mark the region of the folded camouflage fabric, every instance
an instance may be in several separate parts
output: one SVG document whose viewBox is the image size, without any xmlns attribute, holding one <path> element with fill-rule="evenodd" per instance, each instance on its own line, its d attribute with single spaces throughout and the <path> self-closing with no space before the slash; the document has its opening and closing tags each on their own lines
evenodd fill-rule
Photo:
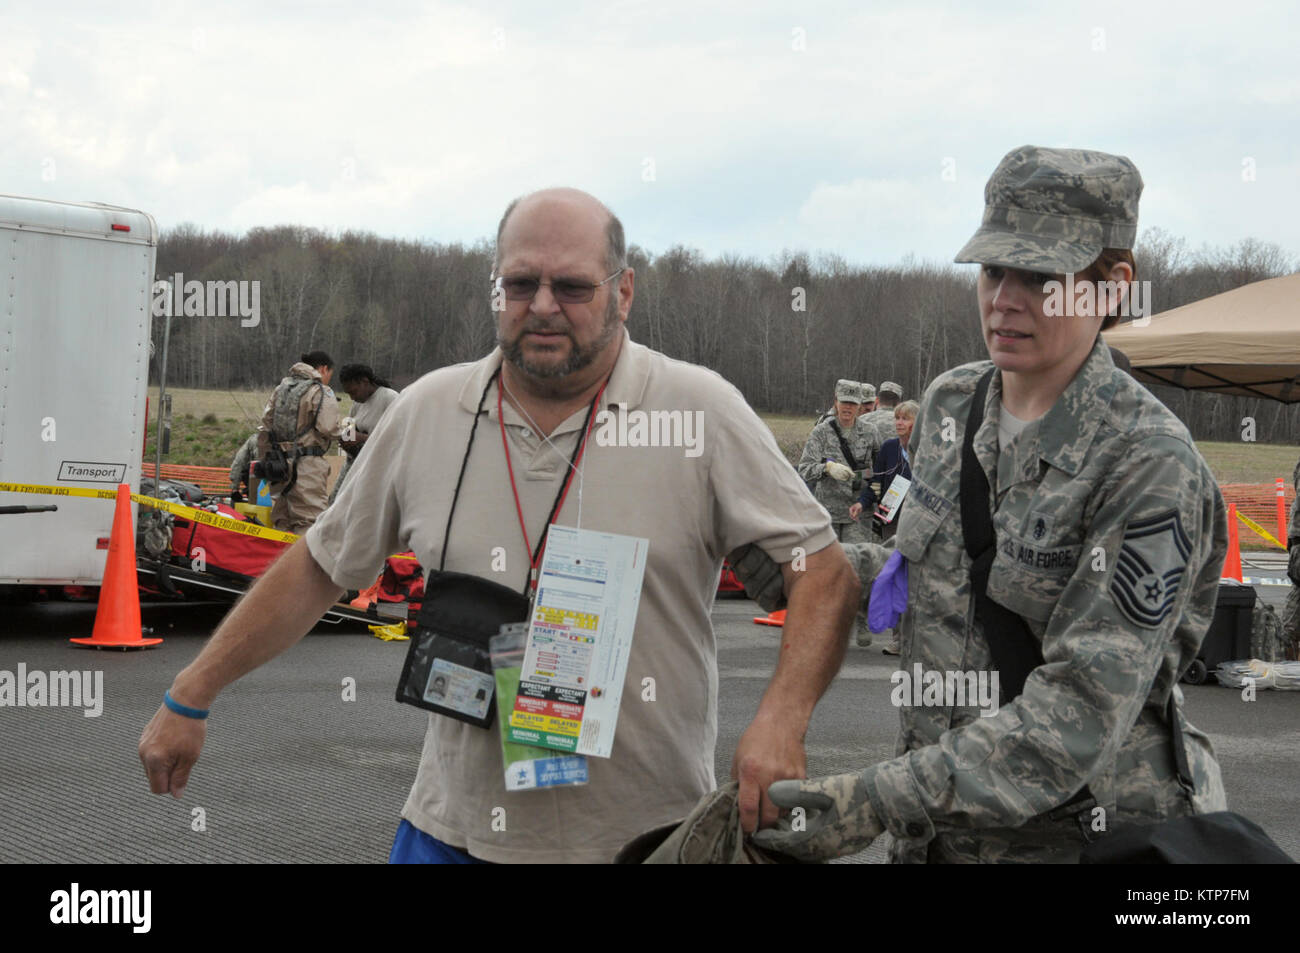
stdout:
<svg viewBox="0 0 1300 953">
<path fill-rule="evenodd" d="M 790 858 L 764 850 L 752 844 L 741 829 L 738 801 L 738 782 L 733 781 L 705 796 L 683 820 L 658 827 L 639 835 L 623 847 L 615 857 L 614 864 L 786 864 L 795 862 Z"/>
<path fill-rule="evenodd" d="M 747 596 L 755 601 L 767 612 L 773 612 L 785 606 L 783 573 L 780 565 L 758 546 L 753 544 L 745 544 L 728 554 L 727 561 L 738 579 L 744 587 Z"/>
</svg>

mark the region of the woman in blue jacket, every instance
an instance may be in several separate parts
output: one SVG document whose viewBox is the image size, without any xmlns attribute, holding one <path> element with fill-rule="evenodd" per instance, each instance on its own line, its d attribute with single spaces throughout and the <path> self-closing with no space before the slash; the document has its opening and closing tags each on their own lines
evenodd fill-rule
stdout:
<svg viewBox="0 0 1300 953">
<path fill-rule="evenodd" d="M 884 442 L 876 457 L 873 472 L 880 480 L 882 500 L 896 475 L 911 480 L 910 459 L 908 445 L 919 407 L 916 401 L 905 401 L 895 408 L 895 430 L 898 436 Z M 850 507 L 850 517 L 856 520 L 864 510 L 875 515 L 877 502 L 870 480 L 866 480 L 857 502 Z M 895 534 L 898 524 L 898 511 L 892 520 L 882 524 L 882 539 L 889 539 Z"/>
</svg>

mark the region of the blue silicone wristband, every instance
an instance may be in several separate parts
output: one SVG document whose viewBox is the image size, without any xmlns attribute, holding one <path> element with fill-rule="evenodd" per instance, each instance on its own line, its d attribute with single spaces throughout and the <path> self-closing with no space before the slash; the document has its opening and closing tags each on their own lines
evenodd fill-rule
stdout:
<svg viewBox="0 0 1300 953">
<path fill-rule="evenodd" d="M 169 689 L 164 693 L 164 703 L 167 708 L 178 715 L 198 720 L 203 720 L 208 718 L 210 711 L 205 709 L 199 709 L 186 706 L 174 700 L 170 695 Z"/>
</svg>

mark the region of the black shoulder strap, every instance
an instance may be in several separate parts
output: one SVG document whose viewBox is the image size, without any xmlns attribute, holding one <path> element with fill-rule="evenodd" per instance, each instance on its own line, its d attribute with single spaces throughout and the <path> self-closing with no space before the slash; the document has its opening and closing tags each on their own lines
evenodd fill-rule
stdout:
<svg viewBox="0 0 1300 953">
<path fill-rule="evenodd" d="M 862 469 L 852 452 L 838 424 L 838 421 L 833 418 L 831 420 L 831 426 L 839 442 L 841 449 L 850 468 L 855 471 Z"/>
<path fill-rule="evenodd" d="M 1020 695 L 1030 672 L 1044 663 L 1040 644 L 1023 618 L 987 596 L 987 584 L 996 552 L 996 538 L 989 505 L 990 487 L 985 473 L 973 449 L 974 436 L 984 420 L 984 407 L 991 379 L 996 369 L 992 368 L 980 380 L 974 393 L 963 437 L 960 485 L 961 520 L 965 547 L 972 560 L 970 583 L 976 618 L 980 623 L 998 673 L 1002 701 L 1010 702 Z M 1047 814 L 1052 819 L 1085 811 L 1097 802 L 1086 785 L 1068 801 Z"/>
<path fill-rule="evenodd" d="M 1170 692 L 1167 704 L 1167 717 L 1169 721 L 1177 778 L 1184 791 L 1190 799 L 1195 787 L 1192 779 L 1174 694 L 1176 687 L 1176 683 L 1170 686 Z"/>
<path fill-rule="evenodd" d="M 1039 644 L 1022 617 L 989 598 L 986 590 L 991 567 L 996 555 L 996 542 L 989 504 L 990 488 L 986 475 L 973 449 L 974 436 L 984 420 L 984 406 L 994 368 L 979 381 L 974 394 L 963 437 L 960 490 L 961 519 L 965 548 L 972 561 L 970 580 L 976 618 L 980 622 L 999 675 L 999 683 L 1004 700 L 1009 701 L 1019 696 L 1029 673 L 1044 662 Z"/>
<path fill-rule="evenodd" d="M 1021 694 L 1029 673 L 1044 662 L 1040 645 L 1022 617 L 989 598 L 986 589 L 992 563 L 996 555 L 996 540 L 989 507 L 990 489 L 986 475 L 973 449 L 974 435 L 982 424 L 989 385 L 995 370 L 991 369 L 977 384 L 963 437 L 960 495 L 962 529 L 966 550 L 972 561 L 970 579 L 975 611 L 999 674 L 999 683 L 1004 700 L 1011 701 Z M 1171 686 L 1166 712 L 1170 728 L 1171 743 L 1178 780 L 1189 796 L 1194 788 L 1174 697 L 1175 686 Z M 1087 785 L 1069 801 L 1049 814 L 1068 813 L 1083 809 L 1094 800 Z"/>
</svg>

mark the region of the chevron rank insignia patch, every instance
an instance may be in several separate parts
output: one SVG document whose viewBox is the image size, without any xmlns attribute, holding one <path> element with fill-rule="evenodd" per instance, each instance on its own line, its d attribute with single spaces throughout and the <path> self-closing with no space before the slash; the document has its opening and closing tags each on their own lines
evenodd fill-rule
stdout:
<svg viewBox="0 0 1300 953">
<path fill-rule="evenodd" d="M 1158 516 L 1128 523 L 1110 586 L 1113 599 L 1124 616 L 1141 627 L 1156 628 L 1165 620 L 1172 610 L 1191 552 L 1191 542 L 1183 527 L 1177 510 L 1171 510 Z"/>
</svg>

